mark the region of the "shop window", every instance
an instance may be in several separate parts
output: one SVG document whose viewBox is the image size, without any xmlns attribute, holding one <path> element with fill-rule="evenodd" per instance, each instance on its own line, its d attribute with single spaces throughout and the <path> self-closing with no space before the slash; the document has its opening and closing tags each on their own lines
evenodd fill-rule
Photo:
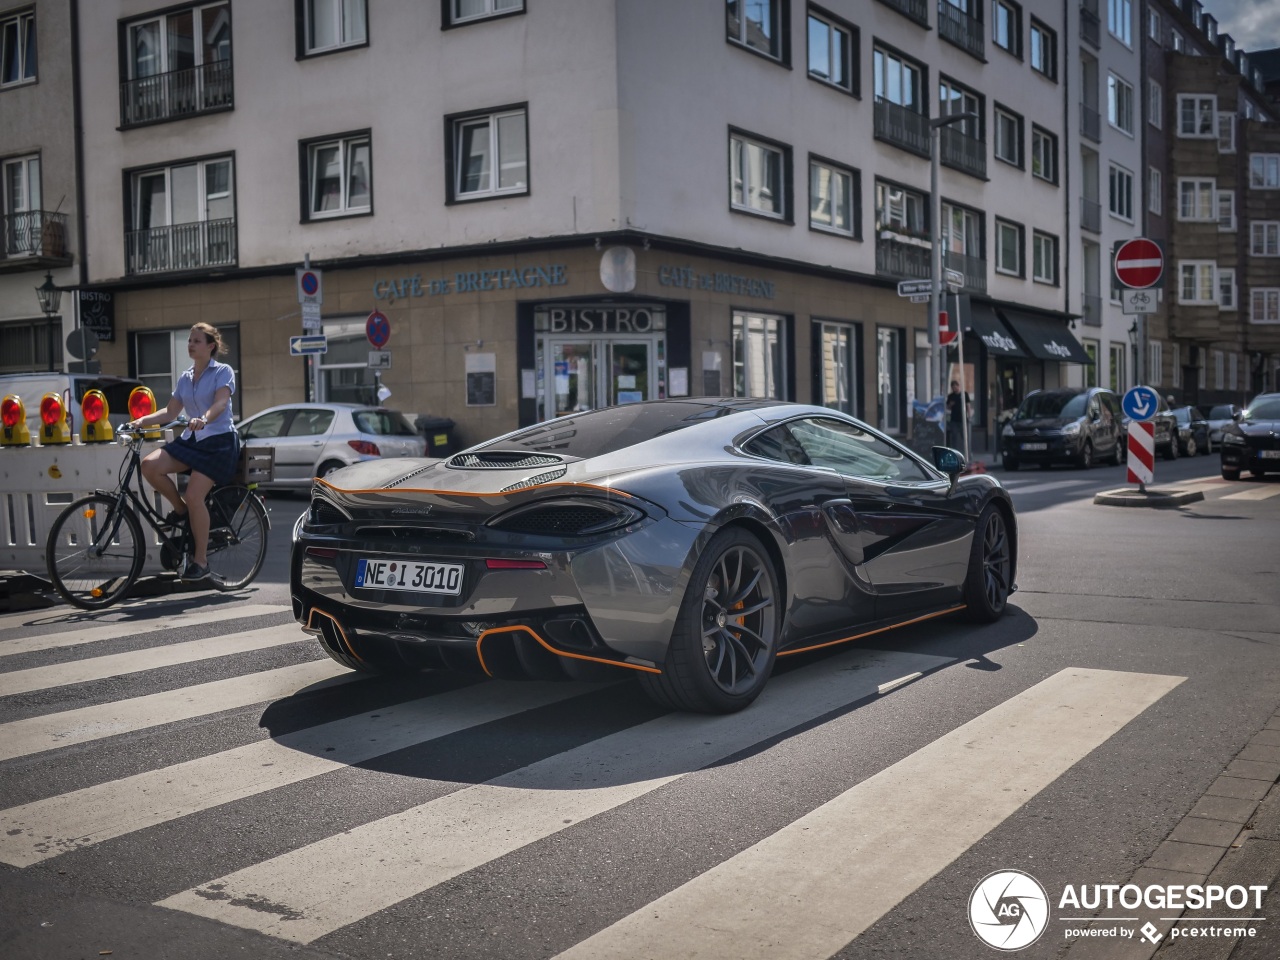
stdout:
<svg viewBox="0 0 1280 960">
<path fill-rule="evenodd" d="M 860 394 L 858 354 L 860 327 L 855 324 L 814 320 L 814 345 L 817 358 L 818 396 L 814 399 L 818 404 L 852 415 L 858 415 L 858 401 Z"/>
<path fill-rule="evenodd" d="M 303 142 L 300 146 L 306 173 L 306 201 L 303 208 L 303 220 L 353 215 L 366 215 L 372 213 L 370 134 L 366 132 L 318 141 Z"/>
<path fill-rule="evenodd" d="M 529 193 L 527 109 L 522 105 L 517 107 L 450 118 L 449 123 L 453 172 L 450 184 L 450 201 L 457 201 Z"/>
<path fill-rule="evenodd" d="M 734 396 L 741 397 L 785 399 L 788 392 L 785 378 L 787 369 L 785 332 L 787 321 L 785 316 L 734 311 L 732 322 L 732 340 L 734 375 Z"/>
<path fill-rule="evenodd" d="M 898 328 L 877 328 L 877 392 L 878 422 L 880 429 L 888 433 L 899 434 L 903 429 L 903 415 L 905 404 L 904 364 L 903 351 L 904 332 Z"/>
<path fill-rule="evenodd" d="M 299 57 L 364 45 L 368 44 L 368 30 L 366 0 L 295 0 L 297 18 L 299 26 Z"/>
<path fill-rule="evenodd" d="M 131 348 L 130 365 L 134 376 L 151 389 L 156 399 L 157 410 L 169 404 L 177 380 L 192 364 L 187 352 L 187 342 L 190 326 L 180 328 L 148 331 L 138 331 L 130 334 Z M 237 388 L 231 399 L 233 416 L 242 415 L 241 397 L 245 385 L 240 376 L 240 355 L 239 332 L 237 324 L 218 327 L 225 351 L 214 359 L 231 366 L 235 374 Z"/>
</svg>

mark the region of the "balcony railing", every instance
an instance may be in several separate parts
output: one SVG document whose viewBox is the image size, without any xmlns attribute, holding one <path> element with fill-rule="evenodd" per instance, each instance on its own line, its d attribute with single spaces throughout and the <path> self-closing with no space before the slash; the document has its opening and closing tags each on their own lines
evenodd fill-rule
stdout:
<svg viewBox="0 0 1280 960">
<path fill-rule="evenodd" d="M 964 289 L 970 292 L 986 293 L 987 287 L 987 262 L 982 258 L 950 252 L 944 252 L 944 268 L 962 272 L 965 278 Z"/>
<path fill-rule="evenodd" d="M 1100 19 L 1097 13 L 1083 6 L 1080 11 L 1080 39 L 1091 45 L 1096 49 L 1100 49 Z"/>
<path fill-rule="evenodd" d="M 930 155 L 929 119 L 925 115 L 886 100 L 877 97 L 874 107 L 874 138 L 893 144 L 927 159 Z"/>
<path fill-rule="evenodd" d="M 169 120 L 232 107 L 234 103 L 232 62 L 228 59 L 161 74 L 133 79 L 121 84 L 121 125 L 126 126 Z"/>
<path fill-rule="evenodd" d="M 939 36 L 964 50 L 979 60 L 983 60 L 985 53 L 983 23 L 945 0 L 938 0 L 938 32 Z"/>
<path fill-rule="evenodd" d="M 958 129 L 944 126 L 940 131 L 941 135 L 939 160 L 943 164 L 982 179 L 986 178 L 986 161 L 985 146 L 982 142 Z"/>
<path fill-rule="evenodd" d="M 882 236 L 876 241 L 876 271 L 878 275 L 902 279 L 928 279 L 931 275 L 931 252 L 928 247 L 899 242 Z"/>
<path fill-rule="evenodd" d="M 1087 326 L 1100 327 L 1102 323 L 1102 299 L 1100 295 L 1092 294 L 1083 294 L 1082 302 L 1083 323 Z"/>
<path fill-rule="evenodd" d="M 1089 198 L 1081 197 L 1081 228 L 1096 233 L 1101 233 L 1101 210 L 1100 203 Z"/>
<path fill-rule="evenodd" d="M 921 25 L 928 27 L 928 11 L 927 0 L 881 0 L 882 3 Z"/>
<path fill-rule="evenodd" d="M 133 274 L 195 269 L 236 264 L 238 256 L 236 222 L 234 218 L 190 223 L 126 232 L 127 273 Z"/>
<path fill-rule="evenodd" d="M 33 209 L 0 216 L 0 228 L 3 232 L 0 249 L 0 257 L 6 260 L 24 258 L 59 260 L 70 260 L 66 242 L 67 230 L 67 214 Z"/>
<path fill-rule="evenodd" d="M 1101 134 L 1100 115 L 1097 110 L 1082 103 L 1080 109 L 1081 134 L 1096 143 L 1101 143 Z"/>
</svg>

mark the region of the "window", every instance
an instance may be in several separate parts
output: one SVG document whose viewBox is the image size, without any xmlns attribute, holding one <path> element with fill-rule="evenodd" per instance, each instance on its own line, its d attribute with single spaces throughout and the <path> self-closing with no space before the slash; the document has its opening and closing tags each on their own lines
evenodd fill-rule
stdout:
<svg viewBox="0 0 1280 960">
<path fill-rule="evenodd" d="M 1182 34 L 1175 30 L 1172 32 L 1171 39 L 1171 43 L 1172 49 L 1176 52 L 1183 52 L 1185 48 L 1185 41 Z"/>
<path fill-rule="evenodd" d="M 1235 269 L 1218 269 L 1217 273 L 1218 289 L 1218 302 L 1220 310 L 1227 311 L 1235 311 L 1237 302 L 1235 276 Z"/>
<path fill-rule="evenodd" d="M 449 0 L 449 16 L 451 24 L 459 24 L 524 10 L 524 0 Z"/>
<path fill-rule="evenodd" d="M 1238 365 L 1239 355 L 1233 352 L 1228 355 L 1228 389 L 1234 391 L 1238 389 L 1239 382 L 1238 371 Z"/>
<path fill-rule="evenodd" d="M 497 196 L 527 194 L 529 190 L 527 110 L 522 106 L 449 119 L 453 170 L 450 185 L 450 200 L 470 200 Z"/>
<path fill-rule="evenodd" d="M 729 40 L 776 60 L 783 60 L 782 25 L 787 22 L 783 9 L 786 0 L 727 0 L 726 7 L 727 36 Z"/>
<path fill-rule="evenodd" d="M 1149 168 L 1148 210 L 1152 213 L 1158 215 L 1162 214 L 1162 171 L 1154 166 Z"/>
<path fill-rule="evenodd" d="M 918 113 L 925 113 L 920 67 L 887 50 L 876 47 L 873 58 L 874 92 L 876 99 L 893 103 Z"/>
<path fill-rule="evenodd" d="M 1033 125 L 1032 130 L 1032 158 L 1031 169 L 1034 176 L 1052 183 L 1058 183 L 1058 143 L 1056 135 Z"/>
<path fill-rule="evenodd" d="M 786 367 L 785 348 L 785 329 L 787 320 L 784 316 L 735 311 L 733 315 L 732 341 L 734 373 L 734 396 L 785 399 L 787 392 L 784 380 Z"/>
<path fill-rule="evenodd" d="M 996 272 L 1022 277 L 1026 275 L 1023 260 L 1024 252 L 1024 229 L 1021 225 L 1006 221 L 997 218 L 995 222 L 996 230 Z"/>
<path fill-rule="evenodd" d="M 858 173 L 817 158 L 811 158 L 809 168 L 810 192 L 810 224 L 811 228 L 850 237 L 859 237 L 857 210 L 857 198 L 860 193 Z"/>
<path fill-rule="evenodd" d="M 1210 95 L 1191 95 L 1179 94 L 1178 99 L 1178 136 L 1184 138 L 1217 138 L 1216 118 L 1216 99 Z"/>
<path fill-rule="evenodd" d="M 1153 80 L 1148 80 L 1148 119 L 1150 124 L 1158 129 L 1162 127 L 1163 93 L 1161 85 Z"/>
<path fill-rule="evenodd" d="M 1114 75 L 1108 75 L 1108 120 L 1112 126 L 1128 134 L 1133 135 L 1133 88 L 1129 83 Z"/>
<path fill-rule="evenodd" d="M 1224 113 L 1218 116 L 1218 144 L 1219 153 L 1232 154 L 1236 153 L 1235 143 L 1236 118 L 1234 114 Z"/>
<path fill-rule="evenodd" d="M 1132 46 L 1131 39 L 1131 27 L 1132 17 L 1131 0 L 1108 0 L 1108 28 L 1110 33 L 1126 46 Z"/>
<path fill-rule="evenodd" d="M 1160 15 L 1157 11 L 1148 9 L 1148 34 L 1151 39 L 1159 42 L 1161 38 L 1161 20 Z"/>
<path fill-rule="evenodd" d="M 1033 277 L 1035 281 L 1057 285 L 1058 281 L 1058 238 L 1035 230 L 1033 236 Z"/>
<path fill-rule="evenodd" d="M 993 42 L 1011 54 L 1020 58 L 1022 54 L 1021 43 L 1021 7 L 1010 0 L 994 0 L 992 24 Z"/>
<path fill-rule="evenodd" d="M 1217 303 L 1216 288 L 1215 262 L 1210 261 L 1180 261 L 1178 265 L 1179 277 L 1179 304 L 1213 304 Z"/>
<path fill-rule="evenodd" d="M 1213 351 L 1214 373 L 1214 388 L 1220 390 L 1224 388 L 1225 358 L 1223 352 L 1219 350 Z"/>
<path fill-rule="evenodd" d="M 1280 288 L 1256 288 L 1251 291 L 1251 303 L 1250 322 L 1257 324 L 1271 324 L 1280 323 Z"/>
<path fill-rule="evenodd" d="M 983 114 L 983 101 L 977 94 L 949 79 L 941 78 L 939 86 L 938 112 L 940 116 L 948 116 L 968 114 L 969 118 L 950 124 L 949 128 L 976 140 L 981 138 L 980 118 Z"/>
<path fill-rule="evenodd" d="M 1133 176 L 1131 172 L 1113 164 L 1109 168 L 1109 210 L 1111 214 L 1128 221 L 1133 221 Z"/>
<path fill-rule="evenodd" d="M 995 129 L 994 146 L 994 154 L 997 158 L 1020 168 L 1023 166 L 1022 148 L 1023 142 L 1023 118 L 1001 107 L 997 106 L 994 111 L 994 125 Z"/>
<path fill-rule="evenodd" d="M 1174 342 L 1171 346 L 1171 385 L 1175 388 L 1181 388 L 1182 384 L 1181 369 L 1181 355 L 1180 344 Z"/>
<path fill-rule="evenodd" d="M 1 164 L 3 181 L 3 203 L 0 212 L 4 216 L 3 237 L 0 241 L 0 257 L 37 255 L 43 251 L 42 237 L 44 217 L 41 210 L 41 179 L 40 160 L 38 156 L 6 158 Z"/>
<path fill-rule="evenodd" d="M 941 211 L 941 237 L 943 252 L 978 258 L 982 257 L 982 216 L 976 212 L 966 208 L 944 202 Z"/>
<path fill-rule="evenodd" d="M 730 138 L 731 168 L 731 205 L 733 209 L 785 220 L 790 216 L 786 185 L 789 180 L 789 150 L 731 131 Z"/>
<path fill-rule="evenodd" d="M 1251 253 L 1255 256 L 1275 257 L 1280 255 L 1280 222 L 1274 221 L 1254 221 L 1250 223 L 1251 245 Z"/>
<path fill-rule="evenodd" d="M 1030 62 L 1033 69 L 1051 80 L 1057 80 L 1057 60 L 1056 33 L 1032 18 L 1030 29 Z"/>
<path fill-rule="evenodd" d="M 1178 178 L 1179 202 L 1178 219 L 1186 221 L 1204 221 L 1217 220 L 1217 211 L 1215 197 L 1215 180 L 1209 179 Z"/>
<path fill-rule="evenodd" d="M 1163 360 L 1163 345 L 1161 341 L 1151 339 L 1148 343 L 1148 364 L 1147 373 L 1150 385 L 1158 385 L 1162 382 Z"/>
<path fill-rule="evenodd" d="M 0 87 L 34 81 L 36 77 L 37 59 L 36 29 L 34 11 L 28 11 L 0 18 Z"/>
<path fill-rule="evenodd" d="M 808 72 L 810 77 L 852 93 L 857 93 L 857 78 L 859 73 L 856 61 L 857 43 L 857 31 L 843 22 L 810 9 L 808 16 Z"/>
<path fill-rule="evenodd" d="M 237 256 L 233 160 L 229 157 L 216 157 L 131 172 L 128 218 L 132 223 L 126 234 L 126 270 L 131 274 L 235 264 Z"/>
<path fill-rule="evenodd" d="M 1217 191 L 1217 209 L 1218 229 L 1223 232 L 1234 232 L 1236 228 L 1235 205 L 1235 191 Z"/>
<path fill-rule="evenodd" d="M 1250 155 L 1250 187 L 1264 189 L 1280 189 L 1280 154 L 1263 154 L 1255 153 Z"/>
<path fill-rule="evenodd" d="M 367 44 L 367 27 L 366 0 L 297 0 L 301 11 L 301 49 L 298 55 L 305 56 L 342 48 Z"/>
<path fill-rule="evenodd" d="M 186 345 L 190 327 L 184 326 L 180 328 L 142 331 L 130 334 L 131 348 L 137 379 L 150 388 L 155 396 L 158 409 L 163 409 L 172 397 L 172 391 L 181 373 L 191 365 Z M 219 324 L 218 328 L 227 352 L 218 358 L 232 367 L 238 384 L 242 383 L 240 375 L 240 354 L 239 329 L 237 324 Z M 240 399 L 243 391 L 238 389 L 232 396 L 233 414 L 241 413 Z M 281 427 L 278 423 L 275 428 L 277 433 Z"/>
<path fill-rule="evenodd" d="M 372 213 L 370 135 L 366 132 L 315 142 L 304 142 L 301 147 L 305 152 L 307 201 L 304 207 L 304 220 L 356 214 Z"/>
<path fill-rule="evenodd" d="M 1124 389 L 1125 378 L 1124 373 L 1126 351 L 1124 344 L 1112 342 L 1109 346 L 1109 388 L 1116 393 L 1122 393 Z"/>
<path fill-rule="evenodd" d="M 816 417 L 810 417 L 789 422 L 786 426 L 797 445 L 803 450 L 808 462 L 815 466 L 831 468 L 841 475 L 901 483 L 926 482 L 934 480 L 918 462 L 879 438 L 843 421 Z"/>
<path fill-rule="evenodd" d="M 819 368 L 818 401 L 821 405 L 857 416 L 860 397 L 860 376 L 859 347 L 861 340 L 861 325 L 815 320 L 813 324 L 813 338 L 815 353 L 820 359 Z"/>
<path fill-rule="evenodd" d="M 1083 338 L 1082 345 L 1091 362 L 1084 365 L 1084 387 L 1089 388 L 1094 388 L 1098 386 L 1099 380 L 1098 376 L 1100 344 L 1096 339 Z"/>
<path fill-rule="evenodd" d="M 887 231 L 893 235 L 888 239 L 910 242 L 919 241 L 920 246 L 929 246 L 928 224 L 925 216 L 926 200 L 925 195 L 894 185 L 876 182 L 876 225 L 877 235 Z"/>
</svg>

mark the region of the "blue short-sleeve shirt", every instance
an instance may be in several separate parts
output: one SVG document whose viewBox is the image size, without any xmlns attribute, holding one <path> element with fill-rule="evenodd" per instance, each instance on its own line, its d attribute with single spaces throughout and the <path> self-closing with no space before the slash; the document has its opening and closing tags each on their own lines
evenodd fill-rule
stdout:
<svg viewBox="0 0 1280 960">
<path fill-rule="evenodd" d="M 198 380 L 194 379 L 194 366 L 181 373 L 173 394 L 182 402 L 184 411 L 189 418 L 203 417 L 213 404 L 217 390 L 222 387 L 229 387 L 233 395 L 235 391 L 235 375 L 230 365 L 212 359 Z M 228 404 L 219 416 L 207 423 L 203 429 L 195 434 L 189 428 L 182 436 L 202 439 L 233 431 L 232 406 Z"/>
</svg>

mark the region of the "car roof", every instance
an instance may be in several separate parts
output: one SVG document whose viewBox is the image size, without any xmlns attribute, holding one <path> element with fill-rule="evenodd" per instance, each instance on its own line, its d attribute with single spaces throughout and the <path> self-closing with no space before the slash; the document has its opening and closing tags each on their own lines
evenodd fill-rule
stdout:
<svg viewBox="0 0 1280 960">
<path fill-rule="evenodd" d="M 268 413 L 283 410 L 309 409 L 330 410 L 338 411 L 342 410 L 351 411 L 383 411 L 391 413 L 399 413 L 402 412 L 374 405 L 340 402 L 327 403 L 317 402 L 280 403 L 264 409 L 247 416 L 246 419 Z"/>
</svg>

